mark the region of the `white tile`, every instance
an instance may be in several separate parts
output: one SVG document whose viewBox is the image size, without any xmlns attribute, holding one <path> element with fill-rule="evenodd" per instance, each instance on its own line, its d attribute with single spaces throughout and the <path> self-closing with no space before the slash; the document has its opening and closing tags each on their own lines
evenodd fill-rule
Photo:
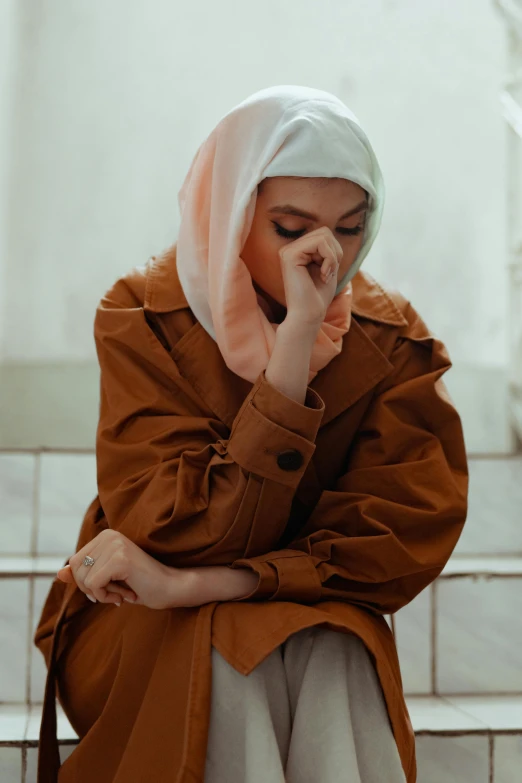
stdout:
<svg viewBox="0 0 522 783">
<path fill-rule="evenodd" d="M 445 697 L 451 704 L 484 724 L 493 731 L 506 730 L 513 730 L 522 731 L 522 696 L 507 695 L 503 696 L 481 696 L 468 695 L 460 696 Z"/>
<path fill-rule="evenodd" d="M 522 647 L 522 578 L 478 578 L 439 579 L 437 586 L 438 605 L 437 656 L 437 689 L 439 693 L 513 692 L 522 690 L 522 669 L 520 651 Z"/>
<path fill-rule="evenodd" d="M 26 750 L 26 767 L 25 778 L 24 783 L 37 783 L 37 779 L 38 757 L 39 750 L 38 746 L 36 747 L 28 747 Z"/>
<path fill-rule="evenodd" d="M 66 563 L 68 558 L 72 553 L 72 552 L 66 555 L 56 556 L 48 556 L 34 557 L 33 573 L 47 576 L 51 575 L 54 579 L 58 570 L 62 568 Z"/>
<path fill-rule="evenodd" d="M 489 783 L 489 745 L 487 736 L 468 736 L 421 736 L 416 738 L 417 769 L 418 773 L 417 778 L 420 783 Z"/>
<path fill-rule="evenodd" d="M 45 692 L 45 686 L 47 675 L 47 669 L 42 652 L 34 645 L 34 637 L 36 628 L 40 620 L 44 604 L 48 596 L 50 588 L 54 578 L 44 577 L 39 577 L 34 580 L 33 610 L 31 643 L 29 652 L 30 662 L 30 699 L 32 703 L 43 701 L 43 697 Z"/>
<path fill-rule="evenodd" d="M 494 783 L 518 783 L 522 777 L 522 734 L 513 736 L 503 735 L 494 737 Z"/>
<path fill-rule="evenodd" d="M 15 747 L 0 747 L 0 780 L 4 783 L 21 783 L 22 779 L 22 753 L 21 748 Z"/>
<path fill-rule="evenodd" d="M 13 454 L 1 453 L 0 458 L 0 524 L 2 532 L 1 550 L 4 555 L 9 553 L 21 555 L 29 554 L 31 550 L 31 531 L 33 519 L 33 493 L 35 477 L 35 458 L 33 454 Z"/>
<path fill-rule="evenodd" d="M 522 457 L 514 457 L 502 459 L 469 459 L 470 480 L 469 485 L 469 505 L 468 518 L 455 550 L 455 554 L 484 554 L 503 553 L 509 555 L 517 551 L 522 553 L 522 525 L 520 525 L 520 510 L 522 506 Z"/>
<path fill-rule="evenodd" d="M 395 614 L 396 636 L 396 641 L 400 664 L 404 690 L 406 694 L 428 694 L 432 693 L 431 682 L 431 664 L 430 641 L 431 611 L 431 587 L 423 591 L 409 604 Z"/>
<path fill-rule="evenodd" d="M 38 554 L 63 554 L 67 556 L 74 553 L 81 525 L 88 507 L 97 494 L 96 473 L 96 463 L 94 454 L 76 454 L 48 453 L 41 456 L 40 506 L 38 538 Z"/>
<path fill-rule="evenodd" d="M 24 703 L 14 704 L 6 704 L 4 703 L 0 705 L 0 742 L 21 742 L 24 740 L 29 717 L 29 709 Z"/>
<path fill-rule="evenodd" d="M 461 418 L 468 453 L 508 454 L 512 452 L 513 446 L 509 423 L 509 382 L 507 370 L 501 367 L 493 367 L 461 360 L 455 362 L 451 370 L 443 378 Z M 455 334 L 461 330 L 454 326 Z"/>
<path fill-rule="evenodd" d="M 444 698 L 433 696 L 429 697 L 413 696 L 407 696 L 406 701 L 414 731 L 478 731 L 485 730 L 486 726 L 479 718 L 471 716 Z"/>
<path fill-rule="evenodd" d="M 21 702 L 25 700 L 28 659 L 29 595 L 29 579 L 0 579 L 0 702 Z"/>
<path fill-rule="evenodd" d="M 35 742 L 39 740 L 43 705 L 39 704 L 32 704 L 30 708 L 30 716 L 28 722 L 26 737 L 26 740 Z"/>
<path fill-rule="evenodd" d="M 2 577 L 15 575 L 16 574 L 23 574 L 27 575 L 33 572 L 34 564 L 34 559 L 28 555 L 26 556 L 4 556 L 0 557 L 0 574 Z"/>
</svg>

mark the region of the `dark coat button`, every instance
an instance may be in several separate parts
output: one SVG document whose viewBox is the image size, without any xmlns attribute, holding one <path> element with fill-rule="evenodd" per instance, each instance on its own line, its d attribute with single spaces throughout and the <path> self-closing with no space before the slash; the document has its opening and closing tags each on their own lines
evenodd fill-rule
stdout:
<svg viewBox="0 0 522 783">
<path fill-rule="evenodd" d="M 278 466 L 283 470 L 292 471 L 298 470 L 303 465 L 303 456 L 297 449 L 289 449 L 278 454 L 277 461 Z"/>
</svg>

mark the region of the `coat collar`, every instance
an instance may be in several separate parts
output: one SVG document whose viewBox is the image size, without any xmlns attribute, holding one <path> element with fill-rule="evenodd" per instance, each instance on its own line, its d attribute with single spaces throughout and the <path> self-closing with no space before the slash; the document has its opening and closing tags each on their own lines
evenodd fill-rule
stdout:
<svg viewBox="0 0 522 783">
<path fill-rule="evenodd" d="M 321 428 L 352 405 L 393 371 L 393 366 L 360 324 L 358 319 L 366 319 L 391 326 L 405 326 L 407 321 L 386 291 L 368 274 L 359 272 L 354 279 L 353 316 L 351 326 L 343 341 L 342 351 L 310 382 L 310 387 L 319 394 L 325 403 L 325 411 L 321 424 Z M 181 373 L 194 387 L 220 419 L 230 428 L 252 384 L 233 373 L 224 363 L 218 346 L 198 321 L 175 344 L 172 353 Z M 175 244 L 157 257 L 151 257 L 145 267 L 146 282 L 143 309 L 152 314 L 167 313 L 189 307 L 178 277 L 175 262 Z"/>
</svg>

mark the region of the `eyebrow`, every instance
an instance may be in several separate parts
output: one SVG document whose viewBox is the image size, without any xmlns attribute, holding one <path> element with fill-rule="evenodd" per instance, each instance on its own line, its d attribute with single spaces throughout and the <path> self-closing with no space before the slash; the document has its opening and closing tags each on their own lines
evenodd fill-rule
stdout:
<svg viewBox="0 0 522 783">
<path fill-rule="evenodd" d="M 268 210 L 269 213 L 282 213 L 297 216 L 316 221 L 319 220 L 317 216 L 313 214 L 297 208 L 289 204 L 284 205 L 278 205 L 273 207 Z M 365 199 L 340 217 L 339 220 L 341 220 L 368 208 L 369 205 L 367 200 Z"/>
</svg>

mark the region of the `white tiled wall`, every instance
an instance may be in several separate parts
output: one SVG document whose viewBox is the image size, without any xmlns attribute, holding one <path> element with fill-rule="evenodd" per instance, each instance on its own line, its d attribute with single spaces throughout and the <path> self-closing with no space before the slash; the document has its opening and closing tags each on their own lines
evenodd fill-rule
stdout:
<svg viewBox="0 0 522 783">
<path fill-rule="evenodd" d="M 30 683 L 29 687 L 31 703 L 38 703 L 43 701 L 47 671 L 44 659 L 41 653 L 32 642 L 44 603 L 52 583 L 52 578 L 40 576 L 33 580 L 33 607 L 32 626 L 31 649 L 29 654 L 30 664 Z"/>
<path fill-rule="evenodd" d="M 38 554 L 72 554 L 75 550 L 81 522 L 87 508 L 97 493 L 96 480 L 96 466 L 94 454 L 76 454 L 49 453 L 41 455 L 39 477 L 39 519 L 37 543 Z"/>
<path fill-rule="evenodd" d="M 522 578 L 468 578 L 441 580 L 437 583 L 438 617 L 436 658 L 437 662 L 437 686 L 440 693 L 472 693 L 478 690 L 490 692 L 522 692 Z"/>
<path fill-rule="evenodd" d="M 411 603 L 395 614 L 395 638 L 400 661 L 404 689 L 406 693 L 417 694 L 432 694 L 432 648 L 431 629 L 432 589 L 428 588 L 415 598 Z"/>
<path fill-rule="evenodd" d="M 522 554 L 522 457 L 511 459 L 472 459 L 469 463 L 470 474 L 469 487 L 469 504 L 468 519 L 455 550 L 455 554 L 503 554 L 512 555 L 516 553 Z"/>
<path fill-rule="evenodd" d="M 486 735 L 476 736 L 468 736 L 451 737 L 429 736 L 419 736 L 416 741 L 417 755 L 418 779 L 419 783 L 440 783 L 444 781 L 456 783 L 490 783 L 489 770 L 489 739 Z M 463 776 L 458 782 L 455 778 L 455 770 L 463 770 Z"/>
<path fill-rule="evenodd" d="M 0 454 L 0 470 L 1 546 L 0 551 L 4 554 L 25 554 L 31 551 L 31 534 L 34 516 L 35 496 L 35 480 L 36 458 L 33 454 Z"/>
<path fill-rule="evenodd" d="M 29 657 L 29 597 L 30 583 L 28 579 L 15 579 L 7 578 L 0 580 L 0 701 L 9 702 L 23 702 L 26 697 L 26 686 Z"/>
<path fill-rule="evenodd" d="M 0 747 L 0 769 L 2 772 L 2 783 L 19 783 L 22 779 L 22 755 L 20 749 L 16 747 Z"/>
<path fill-rule="evenodd" d="M 494 752 L 494 757 L 495 783 L 514 783 L 522 778 L 522 735 L 514 736 L 507 735 L 495 737 Z"/>
</svg>

